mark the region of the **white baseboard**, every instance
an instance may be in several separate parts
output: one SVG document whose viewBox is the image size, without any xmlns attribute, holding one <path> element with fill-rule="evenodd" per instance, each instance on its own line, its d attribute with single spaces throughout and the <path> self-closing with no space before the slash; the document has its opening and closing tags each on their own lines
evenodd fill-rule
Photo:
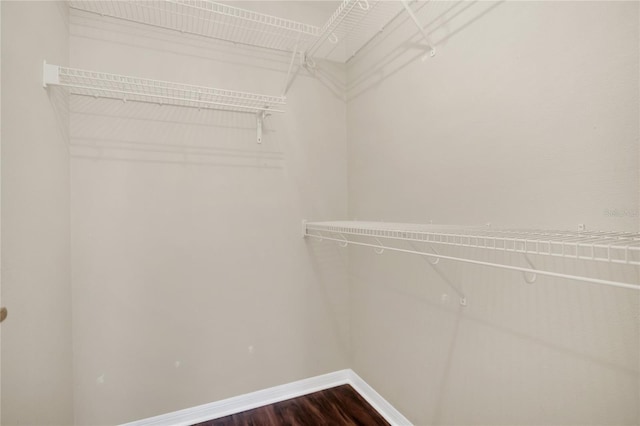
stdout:
<svg viewBox="0 0 640 426">
<path fill-rule="evenodd" d="M 406 418 L 372 388 L 350 368 L 338 371 L 234 397 L 137 421 L 127 423 L 122 426 L 187 426 L 213 419 L 222 417 L 304 395 L 344 384 L 349 384 L 375 409 L 390 423 L 395 426 L 407 426 L 411 424 Z"/>
<path fill-rule="evenodd" d="M 393 426 L 412 426 L 412 423 L 385 399 L 358 375 L 353 370 L 350 369 L 346 370 L 349 377 L 348 382 L 365 400 Z"/>
</svg>

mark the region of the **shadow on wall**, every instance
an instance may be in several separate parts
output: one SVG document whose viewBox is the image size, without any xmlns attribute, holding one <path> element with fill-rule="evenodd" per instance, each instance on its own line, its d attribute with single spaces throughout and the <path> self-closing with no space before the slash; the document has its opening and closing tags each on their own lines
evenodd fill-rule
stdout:
<svg viewBox="0 0 640 426">
<path fill-rule="evenodd" d="M 92 159 L 157 163 L 196 164 L 215 166 L 283 169 L 282 143 L 276 131 L 283 123 L 275 113 L 264 120 L 262 145 L 257 142 L 257 113 L 198 109 L 71 95 L 70 100 L 70 148 L 72 157 Z M 289 58 L 285 54 L 248 47 L 239 48 L 228 43 L 100 16 L 72 9 L 70 14 L 72 45 L 97 44 L 103 48 L 91 50 L 92 54 L 83 54 L 80 68 L 148 78 L 248 92 L 276 94 L 282 89 Z M 59 98 L 64 89 L 50 88 L 50 99 Z"/>
<path fill-rule="evenodd" d="M 240 113 L 231 111 L 207 110 L 132 102 L 124 102 L 112 99 L 98 99 L 82 96 L 71 96 L 70 107 L 71 112 L 70 151 L 72 157 L 96 159 L 158 163 L 199 164 L 218 166 L 266 168 L 283 168 L 283 155 L 277 144 L 276 133 L 271 127 L 277 119 L 273 117 L 266 118 L 263 130 L 263 143 L 258 145 L 256 137 L 256 115 L 251 113 Z"/>
<path fill-rule="evenodd" d="M 48 96 L 52 112 L 54 113 L 58 130 L 62 137 L 61 141 L 69 141 L 70 135 L 69 123 L 70 119 L 69 95 L 66 90 L 62 90 L 59 88 L 50 88 L 48 89 Z"/>
<path fill-rule="evenodd" d="M 70 36 L 75 38 L 108 43 L 122 53 L 132 47 L 137 49 L 137 55 L 145 55 L 144 59 L 153 61 L 156 54 L 170 53 L 189 58 L 202 59 L 227 65 L 239 65 L 267 71 L 286 72 L 290 61 L 290 53 L 282 52 L 205 37 L 128 21 L 78 10 L 72 8 L 70 12 L 71 29 Z M 197 74 L 197 70 L 186 65 L 177 71 L 186 76 Z M 154 70 L 160 73 L 174 71 L 176 67 L 168 66 L 160 60 L 159 65 L 163 65 Z M 243 82 L 243 87 L 227 87 L 230 89 L 241 90 L 246 83 L 255 85 L 250 89 L 257 91 L 263 81 Z M 127 67 L 144 66 L 141 60 L 134 63 L 128 63 Z M 218 75 L 209 75 L 212 80 Z M 152 78 L 161 77 L 146 76 Z"/>
<path fill-rule="evenodd" d="M 428 61 L 438 59 L 427 56 L 430 49 L 422 34 L 411 20 L 406 13 L 401 13 L 349 62 L 349 84 L 346 89 L 348 100 L 354 99 L 376 86 L 417 60 Z M 437 50 L 443 48 L 450 39 L 482 18 L 502 4 L 504 0 L 495 2 L 473 1 L 442 2 L 438 1 L 421 2 L 414 10 L 420 22 L 427 23 L 422 26 L 430 38 L 430 42 Z"/>
<path fill-rule="evenodd" d="M 275 93 L 287 90 L 297 77 L 314 78 L 340 100 L 353 99 L 425 55 L 426 43 L 406 13 L 401 13 L 348 64 L 353 73 L 350 84 L 345 84 L 339 75 L 343 68 L 329 61 L 320 61 L 294 66 L 292 78 L 285 82 L 291 55 L 247 46 L 239 47 L 226 42 L 155 28 L 71 9 L 71 37 L 78 43 L 104 43 L 106 55 L 116 59 L 109 62 L 97 52 L 94 58 L 83 54 L 83 68 L 91 69 L 91 63 L 99 70 L 169 81 L 177 81 L 258 93 Z M 74 96 L 71 105 L 71 156 L 127 161 L 210 164 L 220 166 L 274 168 L 283 168 L 283 153 L 275 130 L 280 122 L 275 116 L 265 122 L 265 144 L 256 145 L 256 115 L 217 111 L 184 111 L 180 108 L 152 105 L 126 105 L 113 100 L 78 99 Z M 437 48 L 443 47 L 449 39 L 494 9 L 502 3 L 458 2 L 421 2 L 415 11 Z M 185 66 L 167 66 L 167 61 L 175 60 L 176 56 L 185 58 Z M 128 128 L 136 126 L 149 130 L 134 138 Z M 203 61 L 203 67 L 186 66 L 194 61 Z M 106 60 L 110 69 L 102 69 Z M 187 124 L 199 130 L 185 129 Z M 84 130 L 96 129 L 93 135 Z M 361 64 L 364 55 L 368 65 Z"/>
<path fill-rule="evenodd" d="M 414 415 L 426 424 L 472 424 L 467 420 L 453 421 L 461 400 L 467 395 L 473 395 L 480 405 L 462 416 L 473 412 L 482 413 L 480 406 L 523 393 L 522 383 L 527 383 L 530 400 L 545 406 L 563 405 L 557 399 L 579 380 L 581 384 L 586 370 L 593 374 L 577 399 L 589 397 L 589 393 L 602 385 L 602 393 L 615 392 L 601 404 L 605 407 L 622 406 L 637 397 L 638 361 L 638 300 L 633 290 L 613 289 L 598 285 L 541 276 L 530 284 L 521 273 L 445 261 L 431 266 L 421 258 L 390 252 L 380 256 L 358 247 L 351 258 L 357 265 L 351 268 L 352 297 L 361 317 L 355 323 L 356 365 L 365 372 L 371 367 L 373 378 L 387 384 L 397 379 L 396 385 L 406 389 L 405 399 L 416 402 Z M 541 269 L 637 282 L 639 272 L 637 267 L 622 267 L 603 263 L 533 256 L 532 262 Z M 475 260 L 516 265 L 524 261 L 518 253 L 486 252 L 468 249 L 464 256 Z M 393 367 L 383 376 L 376 378 L 378 365 L 370 360 L 372 352 Z M 451 284 L 462 290 L 468 299 L 468 307 L 460 306 L 456 297 L 451 297 Z M 361 331 L 362 324 L 375 324 L 376 335 Z M 618 378 L 629 387 L 620 392 L 612 378 Z M 439 248 L 442 254 L 451 255 L 461 248 Z M 514 424 L 520 415 L 516 408 L 511 414 Z M 601 407 L 592 407 L 594 413 L 605 414 L 607 410 L 598 411 Z M 359 350 L 368 355 L 359 360 Z M 487 389 L 487 380 L 497 385 Z"/>
<path fill-rule="evenodd" d="M 310 64 L 305 64 L 298 67 L 294 78 L 300 75 L 300 71 L 304 70 L 305 74 L 314 78 L 327 89 L 339 100 L 346 101 L 346 94 L 347 86 L 340 75 L 345 74 L 341 64 L 326 60 L 315 60 Z"/>
<path fill-rule="evenodd" d="M 348 251 L 334 244 L 318 244 L 314 242 L 305 245 L 306 249 L 309 254 L 308 258 L 317 279 L 316 294 L 323 301 L 322 305 L 331 313 L 328 317 L 332 325 L 331 329 L 343 352 L 348 355 L 350 348 L 350 335 L 349 330 L 350 314 L 348 301 L 349 297 L 349 288 L 347 280 L 348 266 Z M 313 310 L 313 305 L 308 308 Z M 308 347 L 314 347 L 310 343 Z"/>
<path fill-rule="evenodd" d="M 113 44 L 138 47 L 150 52 L 172 53 L 234 66 L 248 66 L 263 73 L 276 72 L 281 80 L 275 85 L 262 86 L 257 92 L 274 94 L 278 91 L 285 93 L 295 84 L 296 79 L 302 76 L 314 78 L 322 84 L 338 98 L 344 100 L 346 87 L 340 75 L 343 73 L 342 64 L 326 60 L 313 60 L 308 64 L 302 64 L 299 55 L 291 56 L 291 52 L 279 52 L 190 34 L 180 33 L 173 34 L 172 31 L 134 23 L 120 21 L 114 18 L 102 17 L 86 12 L 72 10 L 74 27 L 73 36 L 99 40 L 106 40 Z M 242 91 L 248 89 L 243 85 L 242 87 L 228 88 Z M 291 74 L 287 80 L 285 77 L 291 65 Z M 250 83 L 258 83 L 264 79 L 254 79 Z"/>
</svg>

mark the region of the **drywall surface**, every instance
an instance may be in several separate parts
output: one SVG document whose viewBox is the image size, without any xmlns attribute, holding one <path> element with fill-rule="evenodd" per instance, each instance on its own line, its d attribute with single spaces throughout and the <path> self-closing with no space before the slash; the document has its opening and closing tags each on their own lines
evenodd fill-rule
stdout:
<svg viewBox="0 0 640 426">
<path fill-rule="evenodd" d="M 581 222 L 591 229 L 638 231 L 639 86 L 638 2 L 429 2 L 416 5 L 417 13 L 438 48 L 436 57 L 421 60 L 427 50 L 412 23 L 403 18 L 389 27 L 348 65 L 349 212 L 351 219 L 474 225 L 576 229 Z M 379 256 L 369 249 L 350 248 L 353 369 L 415 424 L 504 425 L 636 424 L 640 421 L 638 292 L 540 277 L 534 285 L 526 284 L 521 274 L 441 261 L 435 268 L 422 259 L 392 252 Z M 536 258 L 533 263 L 564 272 L 580 272 L 638 283 L 638 269 Z M 526 265 L 525 258 L 467 251 L 467 256 Z M 450 284 L 465 291 L 469 305 L 462 309 Z"/>
<path fill-rule="evenodd" d="M 286 112 L 266 118 L 263 144 L 256 144 L 256 115 L 192 109 L 72 96 L 70 100 L 72 255 L 75 408 L 76 424 L 112 424 L 131 421 L 202 404 L 348 367 L 348 290 L 344 252 L 333 246 L 310 251 L 302 237 L 301 219 L 347 217 L 345 103 L 334 87 L 301 69 L 288 94 Z M 70 63 L 73 67 L 191 84 L 278 95 L 282 92 L 290 57 L 120 21 L 71 10 Z M 314 13 L 315 4 L 263 2 L 246 6 L 296 19 L 308 12 L 316 20 L 324 15 Z M 318 73 L 327 72 L 344 83 L 344 68 L 319 63 Z"/>
<path fill-rule="evenodd" d="M 2 425 L 68 425 L 73 423 L 72 399 L 70 255 L 68 120 L 67 98 L 60 91 L 45 91 L 42 86 L 42 64 L 45 59 L 62 63 L 68 61 L 67 11 L 66 2 L 22 2 L 2 1 L 2 35 L 2 211 L 2 303 L 8 307 L 9 315 L 2 325 Z"/>
</svg>

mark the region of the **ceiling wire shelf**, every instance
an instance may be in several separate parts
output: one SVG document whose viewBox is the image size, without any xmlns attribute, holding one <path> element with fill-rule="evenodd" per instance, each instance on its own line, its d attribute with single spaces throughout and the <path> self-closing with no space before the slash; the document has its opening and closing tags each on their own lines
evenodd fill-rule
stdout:
<svg viewBox="0 0 640 426">
<path fill-rule="evenodd" d="M 535 255 L 637 266 L 640 266 L 640 233 L 592 231 L 564 231 L 520 229 L 495 229 L 483 227 L 461 227 L 453 226 L 351 221 L 338 221 L 334 222 L 304 222 L 304 236 L 335 241 L 344 246 L 351 244 L 373 247 L 376 251 L 387 250 L 411 253 L 439 259 L 445 259 L 520 271 L 524 273 L 537 274 L 583 281 L 631 289 L 640 290 L 640 282 L 629 283 L 576 275 L 565 274 L 534 268 L 528 259 L 531 267 L 522 267 L 498 263 L 480 261 L 462 256 L 441 255 L 432 248 L 440 246 L 460 247 Z M 385 243 L 394 242 L 410 242 L 411 248 L 404 248 Z M 431 247 L 430 251 L 417 250 L 416 242 Z"/>
<path fill-rule="evenodd" d="M 117 1 L 73 0 L 68 2 L 71 8 L 120 19 L 226 41 L 241 44 L 289 52 L 303 50 L 305 46 L 319 36 L 320 28 L 315 26 L 208 0 L 162 0 L 140 1 Z"/>
<path fill-rule="evenodd" d="M 282 96 L 275 96 L 197 86 L 114 74 L 63 67 L 44 63 L 43 86 L 54 85 L 68 87 L 71 94 L 105 98 L 119 99 L 125 101 L 132 101 L 204 109 L 211 109 L 258 113 L 275 112 L 285 112 L 277 107 L 286 104 L 286 98 Z"/>
<path fill-rule="evenodd" d="M 387 24 L 404 11 L 405 7 L 401 1 L 367 0 L 343 0 L 322 27 L 282 18 L 208 0 L 150 0 L 146 1 L 98 0 L 69 0 L 69 6 L 74 9 L 119 19 L 230 42 L 238 44 L 289 52 L 304 53 L 304 57 L 315 57 L 344 63 L 357 54 L 360 49 L 385 28 Z"/>
<path fill-rule="evenodd" d="M 378 34 L 383 31 L 388 24 L 405 11 L 404 4 L 400 1 L 368 0 L 344 0 L 322 28 L 318 36 L 308 50 L 306 55 L 341 62 L 347 62 L 353 57 Z"/>
</svg>

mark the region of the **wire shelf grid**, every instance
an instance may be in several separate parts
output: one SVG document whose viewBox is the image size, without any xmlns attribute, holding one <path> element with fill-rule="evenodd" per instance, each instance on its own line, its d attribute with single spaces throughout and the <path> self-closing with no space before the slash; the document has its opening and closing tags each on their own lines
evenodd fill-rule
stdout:
<svg viewBox="0 0 640 426">
<path fill-rule="evenodd" d="M 72 94 L 99 97 L 119 99 L 126 101 L 134 101 L 196 108 L 229 110 L 241 112 L 258 112 L 262 111 L 279 112 L 284 112 L 273 107 L 286 104 L 286 98 L 282 96 L 273 96 L 175 83 L 107 73 L 69 68 L 45 64 L 45 84 L 51 84 L 69 87 Z"/>
<path fill-rule="evenodd" d="M 552 231 L 543 230 L 491 229 L 473 227 L 465 228 L 430 225 L 392 224 L 369 222 L 311 222 L 306 224 L 307 232 L 325 232 L 343 235 L 350 235 L 428 243 L 530 254 L 635 265 L 640 265 L 640 234 L 624 232 Z"/>
<path fill-rule="evenodd" d="M 351 58 L 390 22 L 404 10 L 401 1 L 368 0 L 343 0 L 324 25 L 320 27 L 207 0 L 150 0 L 146 1 L 134 0 L 129 1 L 115 0 L 69 0 L 70 7 L 75 9 L 124 20 L 235 43 L 239 44 L 289 52 L 305 52 L 307 57 L 316 57 L 345 63 Z"/>
<path fill-rule="evenodd" d="M 369 0 L 344 0 L 340 6 L 323 27 L 319 36 L 309 50 L 308 55 L 342 62 L 346 62 L 354 56 L 405 9 L 400 1 Z"/>
<path fill-rule="evenodd" d="M 640 234 L 625 232 L 586 232 L 504 229 L 490 229 L 478 227 L 462 227 L 439 225 L 398 224 L 392 223 L 344 221 L 340 222 L 304 222 L 304 236 L 333 241 L 344 247 L 350 244 L 373 248 L 378 255 L 387 250 L 424 256 L 433 259 L 432 264 L 442 259 L 522 272 L 526 282 L 533 283 L 537 275 L 574 280 L 615 287 L 640 291 L 640 277 L 638 273 L 632 273 L 633 278 L 630 282 L 600 278 L 591 276 L 561 273 L 544 268 L 536 269 L 527 255 L 539 255 L 599 262 L 636 267 L 640 266 Z M 461 247 L 499 252 L 521 253 L 529 265 L 525 267 L 500 262 L 475 259 L 469 252 L 462 251 L 452 255 L 438 253 L 435 248 L 441 246 Z M 389 241 L 407 241 L 411 248 L 404 248 L 396 244 L 385 244 L 380 240 Z M 429 250 L 423 250 L 414 243 L 424 243 Z"/>
<path fill-rule="evenodd" d="M 160 0 L 138 1 L 115 1 L 74 0 L 69 2 L 71 8 L 125 20 L 231 42 L 283 51 L 305 50 L 302 47 L 315 40 L 320 33 L 320 28 L 307 24 L 207 0 Z"/>
</svg>

